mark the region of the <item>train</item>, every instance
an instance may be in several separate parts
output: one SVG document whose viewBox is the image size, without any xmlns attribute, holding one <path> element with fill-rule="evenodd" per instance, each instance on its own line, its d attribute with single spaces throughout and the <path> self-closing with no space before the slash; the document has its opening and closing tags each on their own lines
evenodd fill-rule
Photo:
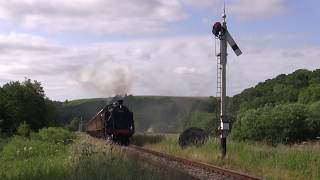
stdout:
<svg viewBox="0 0 320 180">
<path fill-rule="evenodd" d="M 118 100 L 108 105 L 102 109 L 92 118 L 86 123 L 86 132 L 93 136 L 112 140 L 112 142 L 123 145 L 127 145 L 130 144 L 130 139 L 134 133 L 135 127 L 134 125 L 133 112 L 129 110 L 126 106 L 123 105 L 123 100 Z"/>
</svg>

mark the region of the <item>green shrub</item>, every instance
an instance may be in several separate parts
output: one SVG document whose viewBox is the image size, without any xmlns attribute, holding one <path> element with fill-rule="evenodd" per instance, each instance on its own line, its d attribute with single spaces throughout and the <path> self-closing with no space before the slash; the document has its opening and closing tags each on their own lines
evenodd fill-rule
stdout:
<svg viewBox="0 0 320 180">
<path fill-rule="evenodd" d="M 71 121 L 67 127 L 70 131 L 77 131 L 79 127 L 80 119 L 76 117 L 74 117 Z"/>
<path fill-rule="evenodd" d="M 24 121 L 24 122 L 20 124 L 17 130 L 17 134 L 24 137 L 29 137 L 31 132 L 30 126 Z"/>
<path fill-rule="evenodd" d="M 66 129 L 62 128 L 56 128 L 51 127 L 47 128 L 44 128 L 39 130 L 39 131 L 35 137 L 37 136 L 39 139 L 43 141 L 57 143 L 57 142 L 68 143 L 72 141 L 75 137 L 74 133 L 71 132 Z"/>
<path fill-rule="evenodd" d="M 18 136 L 14 136 L 14 137 L 10 139 L 10 141 L 6 144 L 1 153 L 2 155 L 1 159 L 4 160 L 8 161 L 15 160 L 22 160 L 39 157 L 47 157 L 52 156 L 64 150 L 64 146 L 61 144 L 54 144 L 37 140 L 33 140 L 25 138 L 25 137 Z"/>
<path fill-rule="evenodd" d="M 299 104 L 284 104 L 286 105 L 270 106 L 266 106 L 261 108 L 248 110 L 241 113 L 237 116 L 237 120 L 234 125 L 231 134 L 231 138 L 238 140 L 246 140 L 263 141 L 274 144 L 281 143 L 292 143 L 299 142 L 308 138 L 313 138 L 308 136 L 310 131 L 307 124 L 307 116 L 308 112 L 306 106 Z"/>
</svg>

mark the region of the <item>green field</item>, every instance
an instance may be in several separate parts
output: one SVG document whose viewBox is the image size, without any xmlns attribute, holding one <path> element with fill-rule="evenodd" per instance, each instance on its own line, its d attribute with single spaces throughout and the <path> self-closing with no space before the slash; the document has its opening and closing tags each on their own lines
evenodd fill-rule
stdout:
<svg viewBox="0 0 320 180">
<path fill-rule="evenodd" d="M 137 163 L 137 157 L 132 156 L 128 156 L 120 150 L 106 146 L 104 141 L 94 139 L 85 134 L 75 134 L 61 128 L 50 128 L 41 130 L 37 133 L 33 133 L 30 138 L 16 136 L 5 140 L 0 138 L 0 180 L 13 179 L 37 179 L 41 180 L 46 179 L 66 179 L 70 180 L 109 179 L 113 180 L 116 179 L 143 179 L 147 180 L 152 179 L 179 179 L 184 178 L 174 172 L 157 171 L 152 169 L 145 168 L 142 163 Z"/>
<path fill-rule="evenodd" d="M 271 146 L 259 143 L 250 143 L 229 141 L 227 154 L 226 158 L 221 160 L 219 148 L 219 139 L 214 138 L 210 138 L 207 143 L 201 146 L 191 146 L 184 149 L 181 149 L 177 143 L 177 137 L 169 136 L 147 136 L 139 135 L 135 137 L 134 143 L 147 148 L 186 158 L 209 163 L 231 169 L 237 170 L 268 179 L 285 179 L 289 180 L 296 179 L 301 179 L 316 180 L 320 179 L 320 143 L 313 143 L 302 145 L 294 145 L 290 146 L 286 145 Z"/>
</svg>

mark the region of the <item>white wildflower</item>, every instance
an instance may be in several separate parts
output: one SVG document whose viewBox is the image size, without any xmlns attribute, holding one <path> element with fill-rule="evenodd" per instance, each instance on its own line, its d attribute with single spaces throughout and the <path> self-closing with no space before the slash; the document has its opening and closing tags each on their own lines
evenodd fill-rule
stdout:
<svg viewBox="0 0 320 180">
<path fill-rule="evenodd" d="M 32 147 L 29 147 L 29 151 L 33 150 L 32 149 Z"/>
<path fill-rule="evenodd" d="M 27 149 L 26 145 L 24 148 L 24 151 L 28 150 Z"/>
</svg>

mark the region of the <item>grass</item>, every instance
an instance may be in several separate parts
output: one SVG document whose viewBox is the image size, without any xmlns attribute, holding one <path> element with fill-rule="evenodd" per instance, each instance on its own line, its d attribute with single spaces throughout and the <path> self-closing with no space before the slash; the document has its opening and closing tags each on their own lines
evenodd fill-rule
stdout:
<svg viewBox="0 0 320 180">
<path fill-rule="evenodd" d="M 162 137 L 160 142 L 154 143 L 145 143 L 143 146 L 147 148 L 186 158 L 204 162 L 236 170 L 242 171 L 268 179 L 306 179 L 315 180 L 320 179 L 320 144 L 312 144 L 288 146 L 284 145 L 279 145 L 275 147 L 257 143 L 236 142 L 230 141 L 228 143 L 227 155 L 224 160 L 220 158 L 219 140 L 214 138 L 209 139 L 206 144 L 199 146 L 192 146 L 182 149 L 178 145 L 176 137 Z M 147 137 L 148 141 L 151 142 L 150 137 Z M 142 141 L 140 136 L 138 141 Z"/>
<path fill-rule="evenodd" d="M 68 101 L 67 105 L 70 106 L 75 106 L 87 103 L 90 103 L 98 101 L 105 101 L 109 99 L 107 98 L 93 98 L 91 99 L 82 99 L 72 100 Z"/>
<path fill-rule="evenodd" d="M 15 136 L 7 140 L 6 143 L 0 143 L 3 148 L 0 151 L 0 180 L 13 179 L 40 179 L 38 180 L 47 179 L 77 180 L 98 179 L 125 179 L 140 179 L 144 180 L 155 179 L 181 179 L 181 176 L 172 172 L 158 171 L 146 168 L 135 156 L 128 156 L 121 150 L 106 144 L 103 140 L 98 141 L 84 134 L 75 134 L 61 128 L 49 128 L 40 130 L 38 133 L 32 133 L 31 137 L 27 138 L 19 136 Z M 0 142 L 5 142 L 1 140 Z"/>
<path fill-rule="evenodd" d="M 4 145 L 2 151 L 0 151 L 0 179 L 59 179 L 63 178 L 67 171 L 65 160 L 68 156 L 67 153 L 69 144 L 65 143 L 67 139 L 74 139 L 73 133 L 61 128 L 49 128 L 40 130 L 39 133 L 33 133 L 31 138 L 27 138 L 19 136 L 15 136 L 8 140 L 7 144 Z M 48 136 L 51 136 L 51 139 L 47 139 Z M 59 135 L 63 133 L 63 136 Z"/>
</svg>

